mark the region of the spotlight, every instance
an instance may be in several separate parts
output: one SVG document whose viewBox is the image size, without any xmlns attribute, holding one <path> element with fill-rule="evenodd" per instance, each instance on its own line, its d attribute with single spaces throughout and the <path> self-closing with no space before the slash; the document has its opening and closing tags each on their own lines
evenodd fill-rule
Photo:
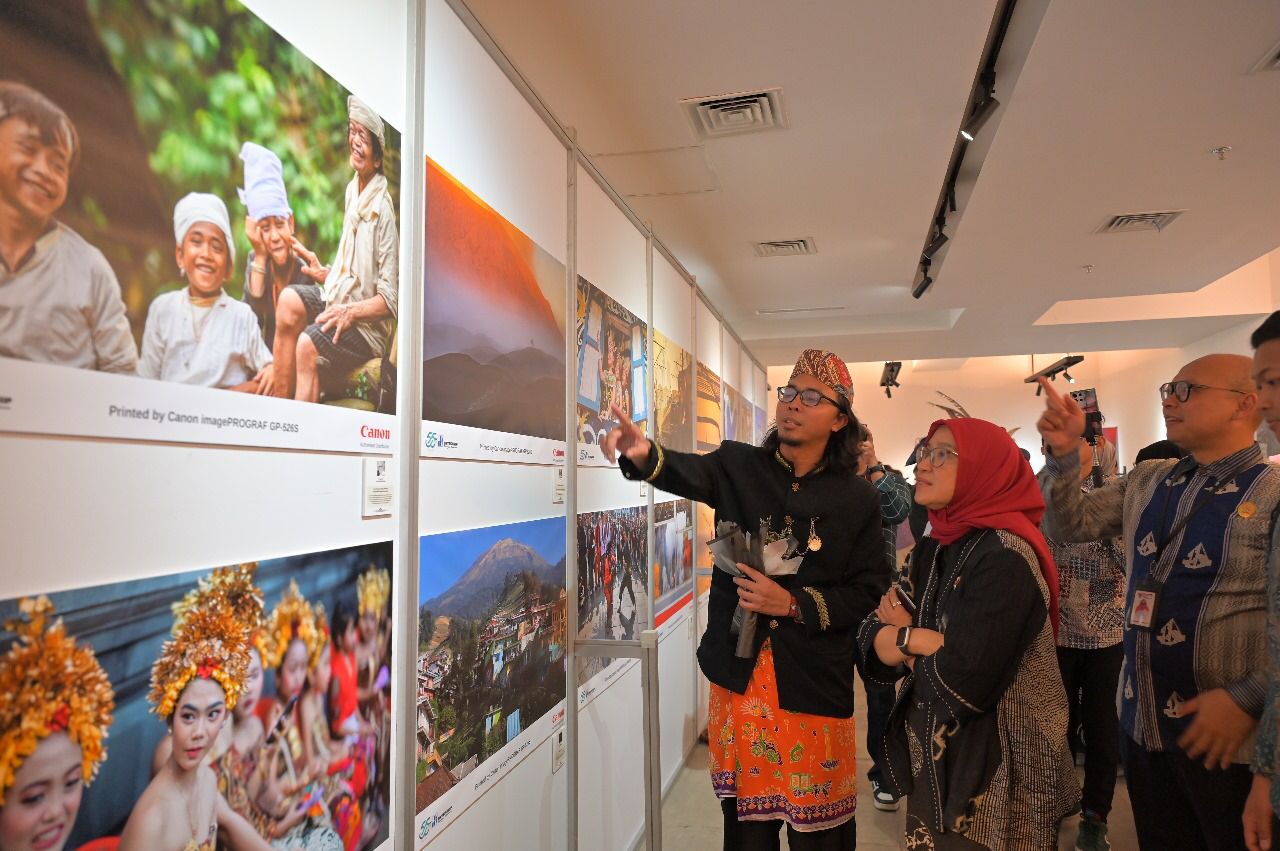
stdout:
<svg viewBox="0 0 1280 851">
<path fill-rule="evenodd" d="M 994 97 L 988 97 L 980 104 L 978 108 L 968 119 L 960 130 L 961 137 L 968 142 L 972 142 L 982 127 L 1000 105 L 998 100 Z"/>
<path fill-rule="evenodd" d="M 913 288 L 912 293 L 913 298 L 920 299 L 930 287 L 934 281 L 926 272 L 921 281 Z"/>
<path fill-rule="evenodd" d="M 1069 383 L 1074 383 L 1074 379 L 1067 374 L 1068 369 L 1075 366 L 1084 361 L 1084 356 L 1068 355 L 1045 368 L 1024 379 L 1024 383 L 1036 383 L 1038 378 L 1044 377 L 1054 381 L 1059 373 L 1065 376 Z M 1037 386 L 1036 396 L 1041 395 L 1041 388 Z"/>
<path fill-rule="evenodd" d="M 892 398 L 891 392 L 892 388 L 902 386 L 896 381 L 902 366 L 902 362 L 885 362 L 880 381 L 880 386 L 884 388 L 887 398 Z"/>
<path fill-rule="evenodd" d="M 946 234 L 940 229 L 923 251 L 923 257 L 931 260 L 949 239 Z"/>
</svg>

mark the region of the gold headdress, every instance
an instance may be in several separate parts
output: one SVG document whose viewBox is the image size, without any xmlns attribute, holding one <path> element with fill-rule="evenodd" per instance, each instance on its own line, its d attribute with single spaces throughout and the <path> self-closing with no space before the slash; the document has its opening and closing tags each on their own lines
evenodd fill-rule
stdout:
<svg viewBox="0 0 1280 851">
<path fill-rule="evenodd" d="M 82 750 L 82 779 L 87 784 L 92 781 L 105 755 L 104 742 L 113 719 L 114 695 L 109 679 L 89 646 L 79 645 L 67 634 L 61 618 L 49 624 L 54 609 L 47 596 L 20 600 L 21 619 L 7 621 L 4 627 L 18 636 L 0 662 L 0 806 L 4 805 L 4 797 L 24 759 L 34 753 L 40 741 L 52 733 L 65 731 Z"/>
<path fill-rule="evenodd" d="M 383 569 L 371 568 L 357 579 L 358 607 L 361 615 L 372 612 L 378 614 L 384 614 L 391 592 L 391 581 L 389 571 Z"/>
<path fill-rule="evenodd" d="M 267 618 L 263 650 L 263 663 L 266 668 L 277 668 L 281 664 L 291 641 L 296 638 L 304 642 L 307 649 L 309 666 L 314 666 L 328 641 L 328 630 L 322 606 L 313 607 L 301 594 L 295 580 L 291 580 L 288 588 Z"/>
<path fill-rule="evenodd" d="M 254 565 L 217 568 L 173 607 L 175 618 L 171 639 L 164 643 L 160 656 L 152 667 L 150 692 L 148 696 L 153 712 L 165 719 L 170 717 L 182 692 L 193 679 L 210 679 L 223 687 L 227 709 L 233 709 L 242 692 L 250 661 L 249 654 L 251 635 L 261 618 L 262 604 L 260 592 L 252 583 Z"/>
</svg>

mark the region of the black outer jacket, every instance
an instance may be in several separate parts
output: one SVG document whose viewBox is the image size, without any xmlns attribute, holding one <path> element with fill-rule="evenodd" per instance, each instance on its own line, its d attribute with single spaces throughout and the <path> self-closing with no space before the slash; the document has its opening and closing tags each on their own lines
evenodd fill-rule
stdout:
<svg viewBox="0 0 1280 851">
<path fill-rule="evenodd" d="M 795 596 L 803 621 L 761 615 L 751 659 L 735 657 L 736 636 L 729 631 L 738 598 L 731 576 L 716 569 L 710 591 L 708 625 L 698 650 L 699 666 L 710 681 L 736 693 L 745 693 L 762 642 L 770 638 L 774 655 L 779 705 L 786 710 L 847 719 L 854 711 L 853 679 L 858 624 L 875 610 L 890 581 L 881 528 L 881 499 L 875 487 L 852 472 L 844 473 L 819 468 L 803 477 L 795 477 L 789 464 L 771 450 L 728 440 L 706 455 L 675 452 L 655 445 L 642 470 L 622 456 L 619 467 L 628 479 L 649 481 L 662 490 L 707 504 L 715 510 L 715 521 L 728 520 L 755 534 L 764 519 L 779 533 L 790 518 L 793 534 L 803 547 L 808 538 L 811 518 L 815 518 L 821 549 L 807 553 L 797 574 L 774 579 Z"/>
</svg>

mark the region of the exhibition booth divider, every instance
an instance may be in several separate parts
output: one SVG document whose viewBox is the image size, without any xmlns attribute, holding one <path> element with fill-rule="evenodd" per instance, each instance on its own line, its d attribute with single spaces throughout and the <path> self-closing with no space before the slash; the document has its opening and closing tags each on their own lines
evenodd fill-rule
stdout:
<svg viewBox="0 0 1280 851">
<path fill-rule="evenodd" d="M 672 251 L 619 195 L 461 0 L 369 0 L 355 17 L 343 0 L 100 1 L 51 12 L 41 0 L 20 0 L 1 25 L 0 115 L 30 129 L 33 145 L 67 167 L 27 244 L 0 245 L 24 258 L 0 295 L 0 308 L 23 321 L 0 326 L 0 465 L 13 483 L 5 509 L 13 528 L 0 603 L 0 678 L 35 665 L 23 691 L 0 693 L 0 736 L 22 736 L 9 776 L 55 737 L 26 722 L 32 705 L 58 719 L 64 668 L 32 660 L 74 658 L 86 692 L 68 721 L 88 784 L 68 829 L 67 848 L 129 839 L 149 846 L 147 812 L 175 772 L 215 769 L 221 799 L 261 835 L 287 848 L 658 848 L 661 803 L 706 723 L 705 687 L 694 654 L 705 620 L 711 511 L 689 500 L 624 478 L 598 449 L 620 410 L 669 449 L 707 453 L 726 439 L 759 442 L 769 422 L 765 372 Z M 226 712 L 215 743 L 186 750 L 165 724 L 189 689 L 218 689 Z M 191 825 L 196 845 L 217 826 Z"/>
</svg>

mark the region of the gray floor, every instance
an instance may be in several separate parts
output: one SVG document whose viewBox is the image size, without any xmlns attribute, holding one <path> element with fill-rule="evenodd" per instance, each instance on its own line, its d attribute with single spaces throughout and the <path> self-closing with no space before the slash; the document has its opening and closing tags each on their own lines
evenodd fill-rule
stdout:
<svg viewBox="0 0 1280 851">
<path fill-rule="evenodd" d="M 707 767 L 708 759 L 706 746 L 699 745 L 691 755 L 666 800 L 663 810 L 663 851 L 717 851 L 722 845 L 721 814 L 719 806 L 711 790 Z M 864 776 L 860 779 L 857 824 L 859 851 L 896 851 L 904 848 L 902 840 L 903 812 L 886 813 L 875 810 L 871 803 L 869 785 Z M 1128 797 L 1122 777 L 1118 783 L 1110 823 L 1110 838 L 1114 851 L 1136 851 L 1137 845 Z M 1064 823 L 1059 846 L 1061 851 L 1074 848 L 1077 819 L 1069 818 Z M 864 721 L 859 717 L 859 742 L 865 743 Z M 865 700 L 859 687 L 857 707 L 865 707 Z M 864 763 L 865 755 L 859 752 L 859 762 Z M 784 831 L 782 847 L 787 848 Z"/>
</svg>

